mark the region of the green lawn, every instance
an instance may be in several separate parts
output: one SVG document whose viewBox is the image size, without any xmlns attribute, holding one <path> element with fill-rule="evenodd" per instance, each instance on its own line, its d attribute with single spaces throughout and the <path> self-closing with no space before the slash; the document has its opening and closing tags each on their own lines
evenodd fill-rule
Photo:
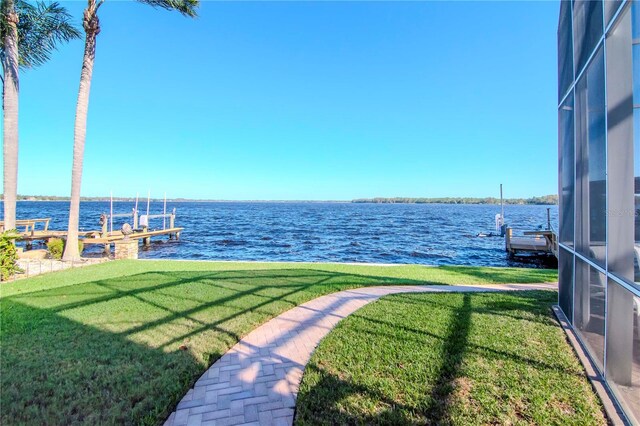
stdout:
<svg viewBox="0 0 640 426">
<path fill-rule="evenodd" d="M 298 398 L 296 424 L 432 424 L 436 425 L 537 424 L 605 425 L 606 421 L 598 400 L 550 308 L 557 300 L 557 292 L 533 291 L 521 293 L 443 294 L 404 294 L 385 297 L 363 308 L 341 322 L 321 343 L 306 369 Z"/>
<path fill-rule="evenodd" d="M 274 263 L 234 263 L 147 261 L 118 261 L 0 285 L 0 388 L 0 423 L 62 424 L 82 422 L 91 424 L 112 423 L 157 423 L 163 420 L 203 371 L 244 335 L 263 322 L 307 300 L 343 289 L 374 285 L 405 284 L 437 284 L 509 282 L 540 282 L 557 280 L 556 271 L 520 269 L 404 266 L 384 267 L 380 266 Z"/>
</svg>

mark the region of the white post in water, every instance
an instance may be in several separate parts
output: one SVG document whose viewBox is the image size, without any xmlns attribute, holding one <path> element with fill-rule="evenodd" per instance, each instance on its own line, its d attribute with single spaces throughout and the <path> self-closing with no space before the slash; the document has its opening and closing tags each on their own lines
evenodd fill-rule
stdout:
<svg viewBox="0 0 640 426">
<path fill-rule="evenodd" d="M 147 217 L 149 216 L 150 202 L 150 191 L 149 189 L 148 194 L 147 206 L 146 213 Z"/>
<path fill-rule="evenodd" d="M 111 190 L 110 197 L 110 232 L 108 233 L 112 234 L 113 232 L 113 193 Z"/>
<path fill-rule="evenodd" d="M 133 225 L 134 229 L 137 229 L 138 227 L 138 209 L 139 193 L 136 194 L 135 208 L 134 206 L 133 217 Z"/>
<path fill-rule="evenodd" d="M 500 198 L 501 212 L 499 215 L 500 219 L 499 221 L 499 225 L 497 222 L 496 226 L 500 225 L 498 231 L 500 232 L 500 236 L 504 236 L 505 234 L 505 227 L 506 227 L 505 223 L 504 212 L 503 191 L 503 186 L 504 185 L 500 184 Z"/>
<path fill-rule="evenodd" d="M 500 192 L 501 210 L 501 215 L 503 223 L 504 223 L 504 213 L 503 196 L 503 186 L 504 185 L 500 184 Z"/>
<path fill-rule="evenodd" d="M 166 229 L 166 191 L 164 194 L 164 199 L 163 216 L 163 230 Z"/>
</svg>

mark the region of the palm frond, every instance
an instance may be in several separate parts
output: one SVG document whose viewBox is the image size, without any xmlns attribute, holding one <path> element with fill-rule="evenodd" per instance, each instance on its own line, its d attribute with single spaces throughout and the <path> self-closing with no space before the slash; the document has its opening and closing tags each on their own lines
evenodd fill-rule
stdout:
<svg viewBox="0 0 640 426">
<path fill-rule="evenodd" d="M 79 30 L 71 23 L 72 18 L 65 8 L 56 2 L 49 3 L 39 2 L 32 4 L 22 0 L 14 0 L 15 10 L 19 17 L 18 30 L 18 49 L 20 66 L 26 68 L 38 66 L 49 60 L 51 54 L 60 44 L 82 36 Z M 0 35 L 4 36 L 6 29 L 6 23 L 4 19 L 0 19 Z M 4 42 L 0 40 L 0 55 L 4 57 Z"/>
<path fill-rule="evenodd" d="M 9 28 L 7 20 L 10 13 L 15 13 L 15 5 L 13 0 L 0 0 L 0 60 L 2 64 L 3 73 L 4 75 L 5 59 L 5 46 L 6 36 L 8 32 Z"/>
<path fill-rule="evenodd" d="M 199 4 L 199 0 L 137 0 L 142 3 L 147 4 L 151 6 L 165 9 L 169 10 L 173 10 L 177 11 L 186 16 L 193 17 L 197 16 L 196 10 Z"/>
</svg>

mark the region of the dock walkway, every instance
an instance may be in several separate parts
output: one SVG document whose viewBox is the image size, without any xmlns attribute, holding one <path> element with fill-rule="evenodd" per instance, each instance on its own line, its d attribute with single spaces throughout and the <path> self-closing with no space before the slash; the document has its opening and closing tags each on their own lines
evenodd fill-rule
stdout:
<svg viewBox="0 0 640 426">
<path fill-rule="evenodd" d="M 141 240 L 145 246 L 150 245 L 151 237 L 166 235 L 171 239 L 178 240 L 184 228 L 175 226 L 175 219 L 176 215 L 175 209 L 170 213 L 166 213 L 155 215 L 145 215 L 145 224 L 139 229 L 134 229 L 132 233 L 128 235 L 128 239 Z M 45 242 L 52 238 L 57 238 L 66 239 L 68 232 L 63 230 L 50 230 L 49 225 L 52 218 L 38 218 L 34 219 L 26 219 L 16 220 L 16 225 L 19 235 L 18 240 L 25 242 L 28 250 L 32 247 L 33 242 L 38 241 Z M 121 230 L 109 232 L 107 224 L 108 215 L 103 215 L 105 220 L 102 221 L 102 230 L 79 231 L 78 235 L 83 244 L 88 245 L 104 245 L 107 253 L 110 249 L 110 245 L 127 238 Z M 169 218 L 169 227 L 160 229 L 150 229 L 148 226 L 148 219 Z M 117 215 L 113 215 L 110 217 L 128 216 L 133 216 L 134 228 L 138 227 L 138 216 L 135 210 L 131 214 Z M 4 221 L 0 221 L 0 232 L 4 230 Z"/>
<path fill-rule="evenodd" d="M 135 232 L 129 235 L 129 239 L 141 239 L 147 241 L 151 236 L 169 235 L 170 239 L 174 238 L 179 239 L 180 233 L 185 229 L 180 227 L 171 228 L 156 230 Z M 125 238 L 125 236 L 121 231 L 117 231 L 102 237 L 99 232 L 91 237 L 87 237 L 82 240 L 84 244 L 110 244 Z"/>
</svg>

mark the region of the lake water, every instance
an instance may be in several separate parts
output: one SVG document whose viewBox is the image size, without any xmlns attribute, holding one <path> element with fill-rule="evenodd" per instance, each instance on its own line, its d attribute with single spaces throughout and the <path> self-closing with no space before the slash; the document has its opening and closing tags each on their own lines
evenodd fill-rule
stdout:
<svg viewBox="0 0 640 426">
<path fill-rule="evenodd" d="M 517 266 L 522 264 L 508 259 L 504 250 L 504 239 L 499 237 L 477 237 L 479 233 L 495 232 L 495 214 L 500 212 L 500 207 L 491 205 L 379 204 L 327 203 L 226 202 L 168 202 L 166 210 L 177 209 L 176 225 L 185 228 L 179 241 L 168 241 L 166 237 L 157 237 L 149 250 L 140 251 L 140 258 L 171 259 L 296 261 L 411 263 L 433 265 L 464 265 Z M 547 227 L 547 207 L 551 207 L 552 225 L 557 228 L 557 206 L 505 206 L 506 223 L 520 230 Z M 51 217 L 50 229 L 66 229 L 69 202 L 23 202 L 18 202 L 18 218 Z M 81 230 L 99 230 L 99 214 L 109 212 L 109 202 L 81 202 Z M 135 204 L 131 202 L 114 202 L 114 213 L 130 212 Z M 162 213 L 162 203 L 151 203 L 150 214 Z M 163 229 L 162 219 L 153 219 L 150 228 Z M 125 220 L 114 220 L 114 229 L 119 229 Z M 140 203 L 140 211 L 146 211 L 146 203 Z"/>
</svg>

